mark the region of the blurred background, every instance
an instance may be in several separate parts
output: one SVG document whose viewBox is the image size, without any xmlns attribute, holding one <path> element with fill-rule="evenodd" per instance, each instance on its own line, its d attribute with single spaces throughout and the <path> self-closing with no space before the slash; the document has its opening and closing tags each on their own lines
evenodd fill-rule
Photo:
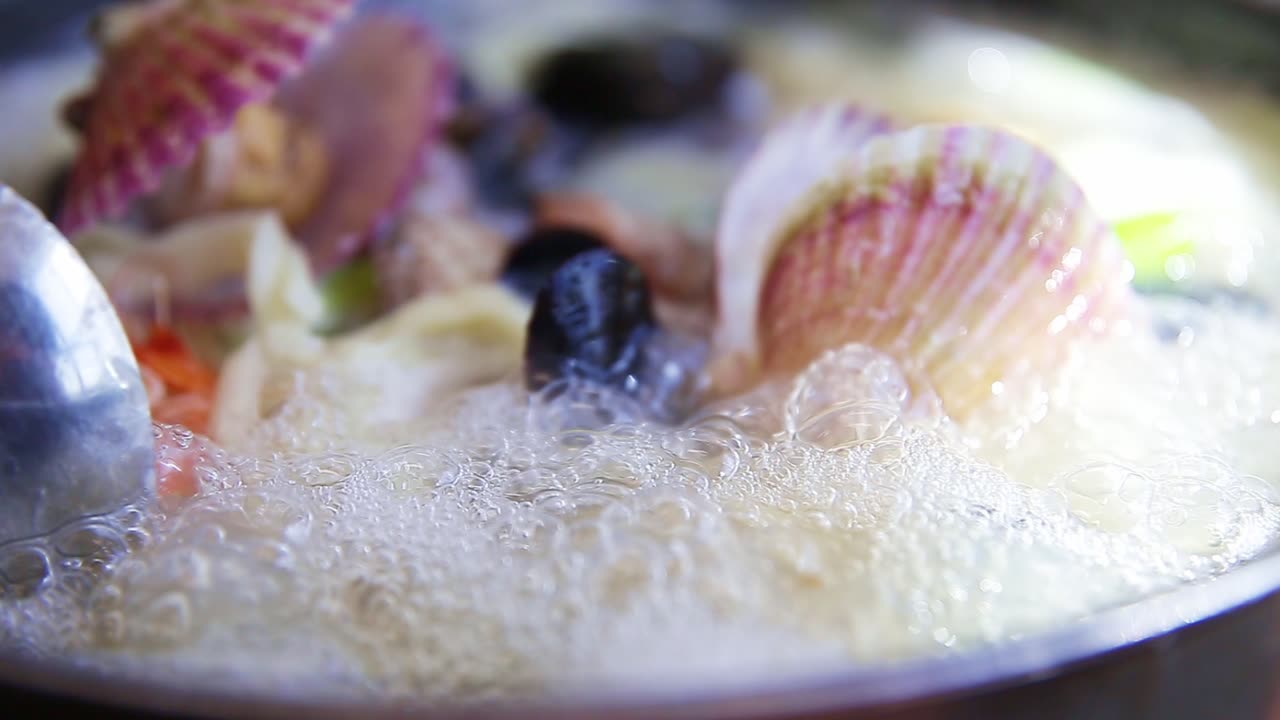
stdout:
<svg viewBox="0 0 1280 720">
<path fill-rule="evenodd" d="M 1252 76 L 1280 95 L 1280 4 L 1274 0 L 1042 0 L 925 0 L 924 4 L 984 9 L 1002 13 L 1049 15 L 1088 29 L 1104 42 L 1157 49 L 1200 69 L 1216 73 Z M 0 0 L 0 64 L 52 45 L 73 42 L 82 30 L 84 17 L 115 0 Z M 416 0 L 366 0 L 371 4 L 411 4 Z M 786 0 L 742 0 L 756 4 L 796 4 Z M 555 4 L 556 0 L 530 0 L 521 7 Z M 439 4 L 442 0 L 417 0 Z M 699 4 L 704 0 L 682 0 Z"/>
</svg>

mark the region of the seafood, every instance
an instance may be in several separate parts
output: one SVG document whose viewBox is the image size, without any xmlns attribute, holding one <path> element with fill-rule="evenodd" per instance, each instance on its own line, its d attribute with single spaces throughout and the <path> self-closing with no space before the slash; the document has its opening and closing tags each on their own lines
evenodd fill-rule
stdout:
<svg viewBox="0 0 1280 720">
<path fill-rule="evenodd" d="M 144 197 L 153 220 L 163 224 L 222 210 L 269 208 L 279 210 L 321 273 L 330 271 L 357 253 L 395 210 L 422 172 L 426 151 L 450 110 L 450 66 L 420 23 L 395 15 L 369 15 L 343 26 L 354 5 L 353 0 L 253 1 L 204 2 L 188 0 L 163 3 L 119 22 L 103 44 L 104 62 L 92 93 L 71 104 L 82 125 L 82 146 L 72 172 L 58 225 L 69 235 L 122 214 L 136 198 Z M 347 112 L 356 105 L 366 112 Z"/>
<path fill-rule="evenodd" d="M 719 309 L 715 376 L 719 387 L 741 387 L 762 374 L 798 372 L 824 351 L 855 341 L 888 352 L 907 367 L 924 373 L 953 417 L 963 419 L 994 395 L 1020 390 L 1050 374 L 1066 360 L 1074 339 L 1125 328 L 1130 308 L 1132 270 L 1110 228 L 1091 212 L 1080 189 L 1048 156 L 1014 134 L 972 126 L 926 126 L 869 139 L 855 154 L 821 158 L 828 168 L 793 186 L 802 199 L 790 206 L 750 191 L 793 179 L 785 162 L 770 174 L 760 158 L 736 188 L 718 240 Z M 762 158 L 796 140 L 793 123 L 762 150 Z"/>
<path fill-rule="evenodd" d="M 586 193 L 566 192 L 542 196 L 538 208 L 537 222 L 548 228 L 578 229 L 603 239 L 605 244 L 641 267 L 652 286 L 654 311 L 663 326 L 691 336 L 704 337 L 712 324 L 712 307 L 714 279 L 714 265 L 709 246 L 688 232 L 631 212 L 602 198 Z"/>
<path fill-rule="evenodd" d="M 841 163 L 847 162 L 865 141 L 890 129 L 889 120 L 848 106 L 832 105 L 802 112 L 771 132 L 728 190 L 717 231 L 716 252 L 716 289 L 718 306 L 741 313 L 740 322 L 723 322 L 717 331 L 717 344 L 727 348 L 740 347 L 751 342 L 738 334 L 752 332 L 747 319 L 757 315 L 759 283 L 765 270 L 771 233 L 777 231 L 794 205 L 815 185 L 834 173 Z M 725 272 L 732 263 L 735 272 Z"/>
<path fill-rule="evenodd" d="M 288 114 L 309 120 L 325 138 L 337 170 L 323 193 L 317 211 L 299 225 L 296 232 L 318 273 L 328 272 L 356 253 L 389 222 L 423 172 L 432 146 L 452 108 L 451 66 L 425 26 L 391 14 L 366 16 L 351 26 L 300 77 L 282 87 L 276 101 Z M 350 107 L 360 107 L 362 112 L 352 113 Z"/>
<path fill-rule="evenodd" d="M 616 251 L 639 265 L 647 274 L 656 292 L 672 299 L 683 300 L 709 299 L 712 283 L 712 262 L 708 254 L 692 239 L 680 231 L 628 212 L 624 209 L 592 194 L 566 192 L 542 196 L 538 205 L 537 220 L 541 225 L 579 228 L 592 232 L 601 237 Z"/>
<path fill-rule="evenodd" d="M 729 51 L 706 39 L 669 34 L 619 38 L 595 38 L 558 51 L 543 59 L 535 68 L 531 82 L 534 94 L 541 103 L 559 115 L 576 122 L 606 128 L 675 121 L 715 107 L 722 100 L 737 64 Z M 616 92 L 619 87 L 626 87 L 628 92 Z"/>
<path fill-rule="evenodd" d="M 294 226 L 315 210 L 321 191 L 333 170 L 327 148 L 315 129 L 263 104 L 250 104 L 239 110 L 229 131 L 212 136 L 202 145 L 193 162 L 178 172 L 172 173 L 145 202 L 147 214 L 160 224 L 166 226 L 219 211 L 261 208 L 277 208 L 286 222 Z"/>
<path fill-rule="evenodd" d="M 94 90 L 74 103 L 83 119 L 83 144 L 71 176 L 66 200 L 58 225 L 68 234 L 122 213 L 134 197 L 157 189 L 168 169 L 190 163 L 204 139 L 230 126 L 241 107 L 270 98 L 281 82 L 300 71 L 311 52 L 353 8 L 354 0 L 306 0 L 296 3 L 255 2 L 243 0 L 215 3 L 187 0 L 147 6 L 144 14 L 126 7 L 126 26 L 107 32 L 102 64 Z"/>
<path fill-rule="evenodd" d="M 531 300 L 536 297 L 540 289 L 548 284 L 553 274 L 567 261 L 581 253 L 605 247 L 605 241 L 595 233 L 583 228 L 568 226 L 545 225 L 534 228 L 521 239 L 507 257 L 502 277 L 503 282 L 518 294 Z"/>
</svg>

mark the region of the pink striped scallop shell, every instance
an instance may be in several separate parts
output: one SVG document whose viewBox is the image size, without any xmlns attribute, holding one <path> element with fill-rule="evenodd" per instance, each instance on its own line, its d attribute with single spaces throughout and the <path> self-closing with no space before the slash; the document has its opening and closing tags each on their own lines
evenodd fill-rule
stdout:
<svg viewBox="0 0 1280 720">
<path fill-rule="evenodd" d="M 856 341 L 880 350 L 928 378 L 950 416 L 962 421 L 998 393 L 1015 392 L 1052 373 L 1065 361 L 1075 341 L 1123 325 L 1132 309 L 1131 268 L 1110 228 L 1091 211 L 1080 188 L 1045 154 L 1019 137 L 999 130 L 966 126 L 926 126 L 870 139 L 830 173 L 808 183 L 807 195 L 780 215 L 786 222 L 757 230 L 768 241 L 738 250 L 744 235 L 721 235 L 719 279 L 736 278 L 731 292 L 722 292 L 714 372 L 719 388 L 740 387 L 763 375 L 798 372 L 827 350 Z"/>
<path fill-rule="evenodd" d="M 770 131 L 728 190 L 721 210 L 715 246 L 717 308 L 730 309 L 740 318 L 754 317 L 758 311 L 758 288 L 770 257 L 769 244 L 798 204 L 813 188 L 836 174 L 868 139 L 892 130 L 889 120 L 850 105 L 835 104 L 802 111 Z M 750 342 L 751 324 L 723 317 L 716 327 L 715 344 L 722 348 L 741 349 Z"/>
<path fill-rule="evenodd" d="M 228 128 L 241 106 L 269 98 L 283 82 L 301 70 L 312 52 L 354 8 L 355 0 L 174 0 L 156 5 L 126 35 L 106 45 L 97 83 L 84 107 L 84 142 L 69 181 L 66 201 L 57 222 L 67 235 L 104 220 L 120 216 L 134 198 L 158 188 L 168 169 L 190 163 L 204 138 Z"/>
</svg>

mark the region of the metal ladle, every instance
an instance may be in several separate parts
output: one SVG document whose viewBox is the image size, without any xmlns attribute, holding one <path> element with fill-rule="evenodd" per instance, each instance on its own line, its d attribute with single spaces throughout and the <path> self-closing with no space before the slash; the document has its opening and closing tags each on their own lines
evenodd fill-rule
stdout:
<svg viewBox="0 0 1280 720">
<path fill-rule="evenodd" d="M 130 344 L 103 288 L 73 247 L 40 212 L 11 189 L 0 184 L 0 545 L 50 532 L 77 519 L 114 510 L 148 495 L 154 488 L 154 441 L 147 397 Z"/>
</svg>

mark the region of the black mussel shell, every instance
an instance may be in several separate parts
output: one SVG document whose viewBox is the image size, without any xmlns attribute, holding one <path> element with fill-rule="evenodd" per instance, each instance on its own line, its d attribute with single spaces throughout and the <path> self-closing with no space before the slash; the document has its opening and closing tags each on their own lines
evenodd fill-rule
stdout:
<svg viewBox="0 0 1280 720">
<path fill-rule="evenodd" d="M 672 122 L 720 106 L 737 65 L 735 57 L 727 48 L 707 39 L 673 33 L 648 32 L 622 37 L 605 37 L 579 42 L 552 52 L 534 67 L 530 80 L 531 93 L 540 104 L 561 119 L 598 128 L 616 128 Z"/>
<path fill-rule="evenodd" d="M 503 282 L 523 297 L 534 299 L 540 290 L 549 283 L 553 275 L 570 259 L 584 252 L 605 248 L 604 239 L 589 231 L 573 227 L 543 226 L 532 229 L 514 248 L 508 256 L 502 275 Z"/>
</svg>

